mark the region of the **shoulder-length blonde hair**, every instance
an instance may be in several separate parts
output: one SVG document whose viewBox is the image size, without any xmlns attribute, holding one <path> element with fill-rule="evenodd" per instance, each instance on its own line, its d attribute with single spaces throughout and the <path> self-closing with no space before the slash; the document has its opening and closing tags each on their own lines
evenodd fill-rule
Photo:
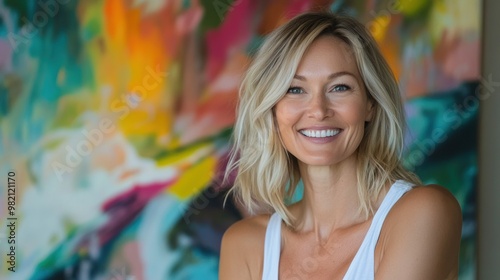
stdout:
<svg viewBox="0 0 500 280">
<path fill-rule="evenodd" d="M 374 102 L 374 114 L 371 122 L 367 123 L 364 136 L 358 150 L 358 160 L 357 173 L 360 210 L 367 218 L 374 212 L 374 203 L 387 183 L 399 179 L 405 180 L 418 184 L 419 180 L 416 176 L 402 167 L 400 158 L 402 153 L 405 124 L 405 118 L 399 90 L 394 76 L 379 50 L 374 40 L 361 23 L 351 17 L 325 13 L 306 13 L 296 17 L 271 33 L 255 56 L 243 79 L 240 89 L 237 117 L 233 132 L 233 147 L 226 172 L 226 177 L 233 171 L 237 172 L 232 192 L 252 214 L 258 209 L 278 212 L 288 225 L 292 225 L 293 218 L 285 205 L 285 199 L 293 194 L 300 179 L 297 159 L 285 149 L 280 138 L 273 111 L 274 106 L 285 94 L 290 85 L 302 56 L 310 44 L 320 36 L 334 36 L 344 41 L 351 49 L 369 97 Z"/>
</svg>

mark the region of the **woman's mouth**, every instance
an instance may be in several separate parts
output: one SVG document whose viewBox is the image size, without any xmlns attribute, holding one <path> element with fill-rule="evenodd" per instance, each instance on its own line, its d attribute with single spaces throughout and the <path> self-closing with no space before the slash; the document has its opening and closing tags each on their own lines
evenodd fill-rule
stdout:
<svg viewBox="0 0 500 280">
<path fill-rule="evenodd" d="M 325 129 L 319 130 L 303 129 L 298 132 L 307 137 L 314 138 L 320 138 L 331 137 L 336 135 L 340 133 L 341 130 L 339 129 Z"/>
</svg>

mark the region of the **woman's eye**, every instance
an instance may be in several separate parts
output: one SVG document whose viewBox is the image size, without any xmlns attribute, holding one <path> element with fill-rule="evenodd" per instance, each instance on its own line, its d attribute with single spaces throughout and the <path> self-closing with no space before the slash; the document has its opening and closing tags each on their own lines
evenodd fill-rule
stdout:
<svg viewBox="0 0 500 280">
<path fill-rule="evenodd" d="M 336 92 L 340 91 L 340 92 L 349 90 L 352 89 L 348 86 L 343 84 L 339 84 L 341 85 L 337 85 L 332 88 L 332 91 L 338 91 Z"/>
<path fill-rule="evenodd" d="M 287 91 L 287 93 L 295 94 L 299 94 L 304 92 L 302 88 L 298 87 L 290 87 Z"/>
</svg>

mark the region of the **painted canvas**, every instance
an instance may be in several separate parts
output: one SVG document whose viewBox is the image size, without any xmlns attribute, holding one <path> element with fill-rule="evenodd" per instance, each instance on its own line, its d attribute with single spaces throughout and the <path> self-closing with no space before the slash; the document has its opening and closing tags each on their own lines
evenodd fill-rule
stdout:
<svg viewBox="0 0 500 280">
<path fill-rule="evenodd" d="M 460 279 L 475 279 L 475 197 L 477 170 L 477 116 L 479 100 L 488 99 L 492 77 L 480 77 L 481 0 L 275 0 L 0 0 L 0 176 L 2 183 L 0 198 L 0 279 L 217 279 L 220 240 L 225 229 L 246 214 L 230 200 L 222 207 L 227 186 L 222 185 L 220 179 L 226 163 L 240 79 L 253 55 L 268 33 L 301 12 L 327 9 L 352 15 L 361 20 L 374 36 L 398 79 L 405 101 L 409 125 L 405 161 L 407 167 L 417 172 L 426 183 L 436 182 L 449 187 L 461 204 L 464 216 Z"/>
</svg>

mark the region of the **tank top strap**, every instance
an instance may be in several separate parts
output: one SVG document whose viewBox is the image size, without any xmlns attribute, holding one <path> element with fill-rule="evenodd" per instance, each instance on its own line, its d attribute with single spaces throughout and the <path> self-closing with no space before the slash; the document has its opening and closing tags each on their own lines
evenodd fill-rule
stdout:
<svg viewBox="0 0 500 280">
<path fill-rule="evenodd" d="M 412 184 L 402 180 L 398 180 L 393 184 L 384 198 L 379 208 L 377 209 L 367 233 L 359 249 L 349 267 L 343 279 L 345 280 L 358 279 L 374 279 L 374 258 L 375 248 L 378 241 L 381 230 L 386 217 L 393 206 L 405 193 L 413 188 Z"/>
<path fill-rule="evenodd" d="M 262 280 L 278 280 L 279 268 L 279 264 L 281 249 L 281 222 L 282 220 L 278 213 L 271 214 L 271 216 L 267 226 L 265 238 L 264 250 L 263 273 Z"/>
</svg>

